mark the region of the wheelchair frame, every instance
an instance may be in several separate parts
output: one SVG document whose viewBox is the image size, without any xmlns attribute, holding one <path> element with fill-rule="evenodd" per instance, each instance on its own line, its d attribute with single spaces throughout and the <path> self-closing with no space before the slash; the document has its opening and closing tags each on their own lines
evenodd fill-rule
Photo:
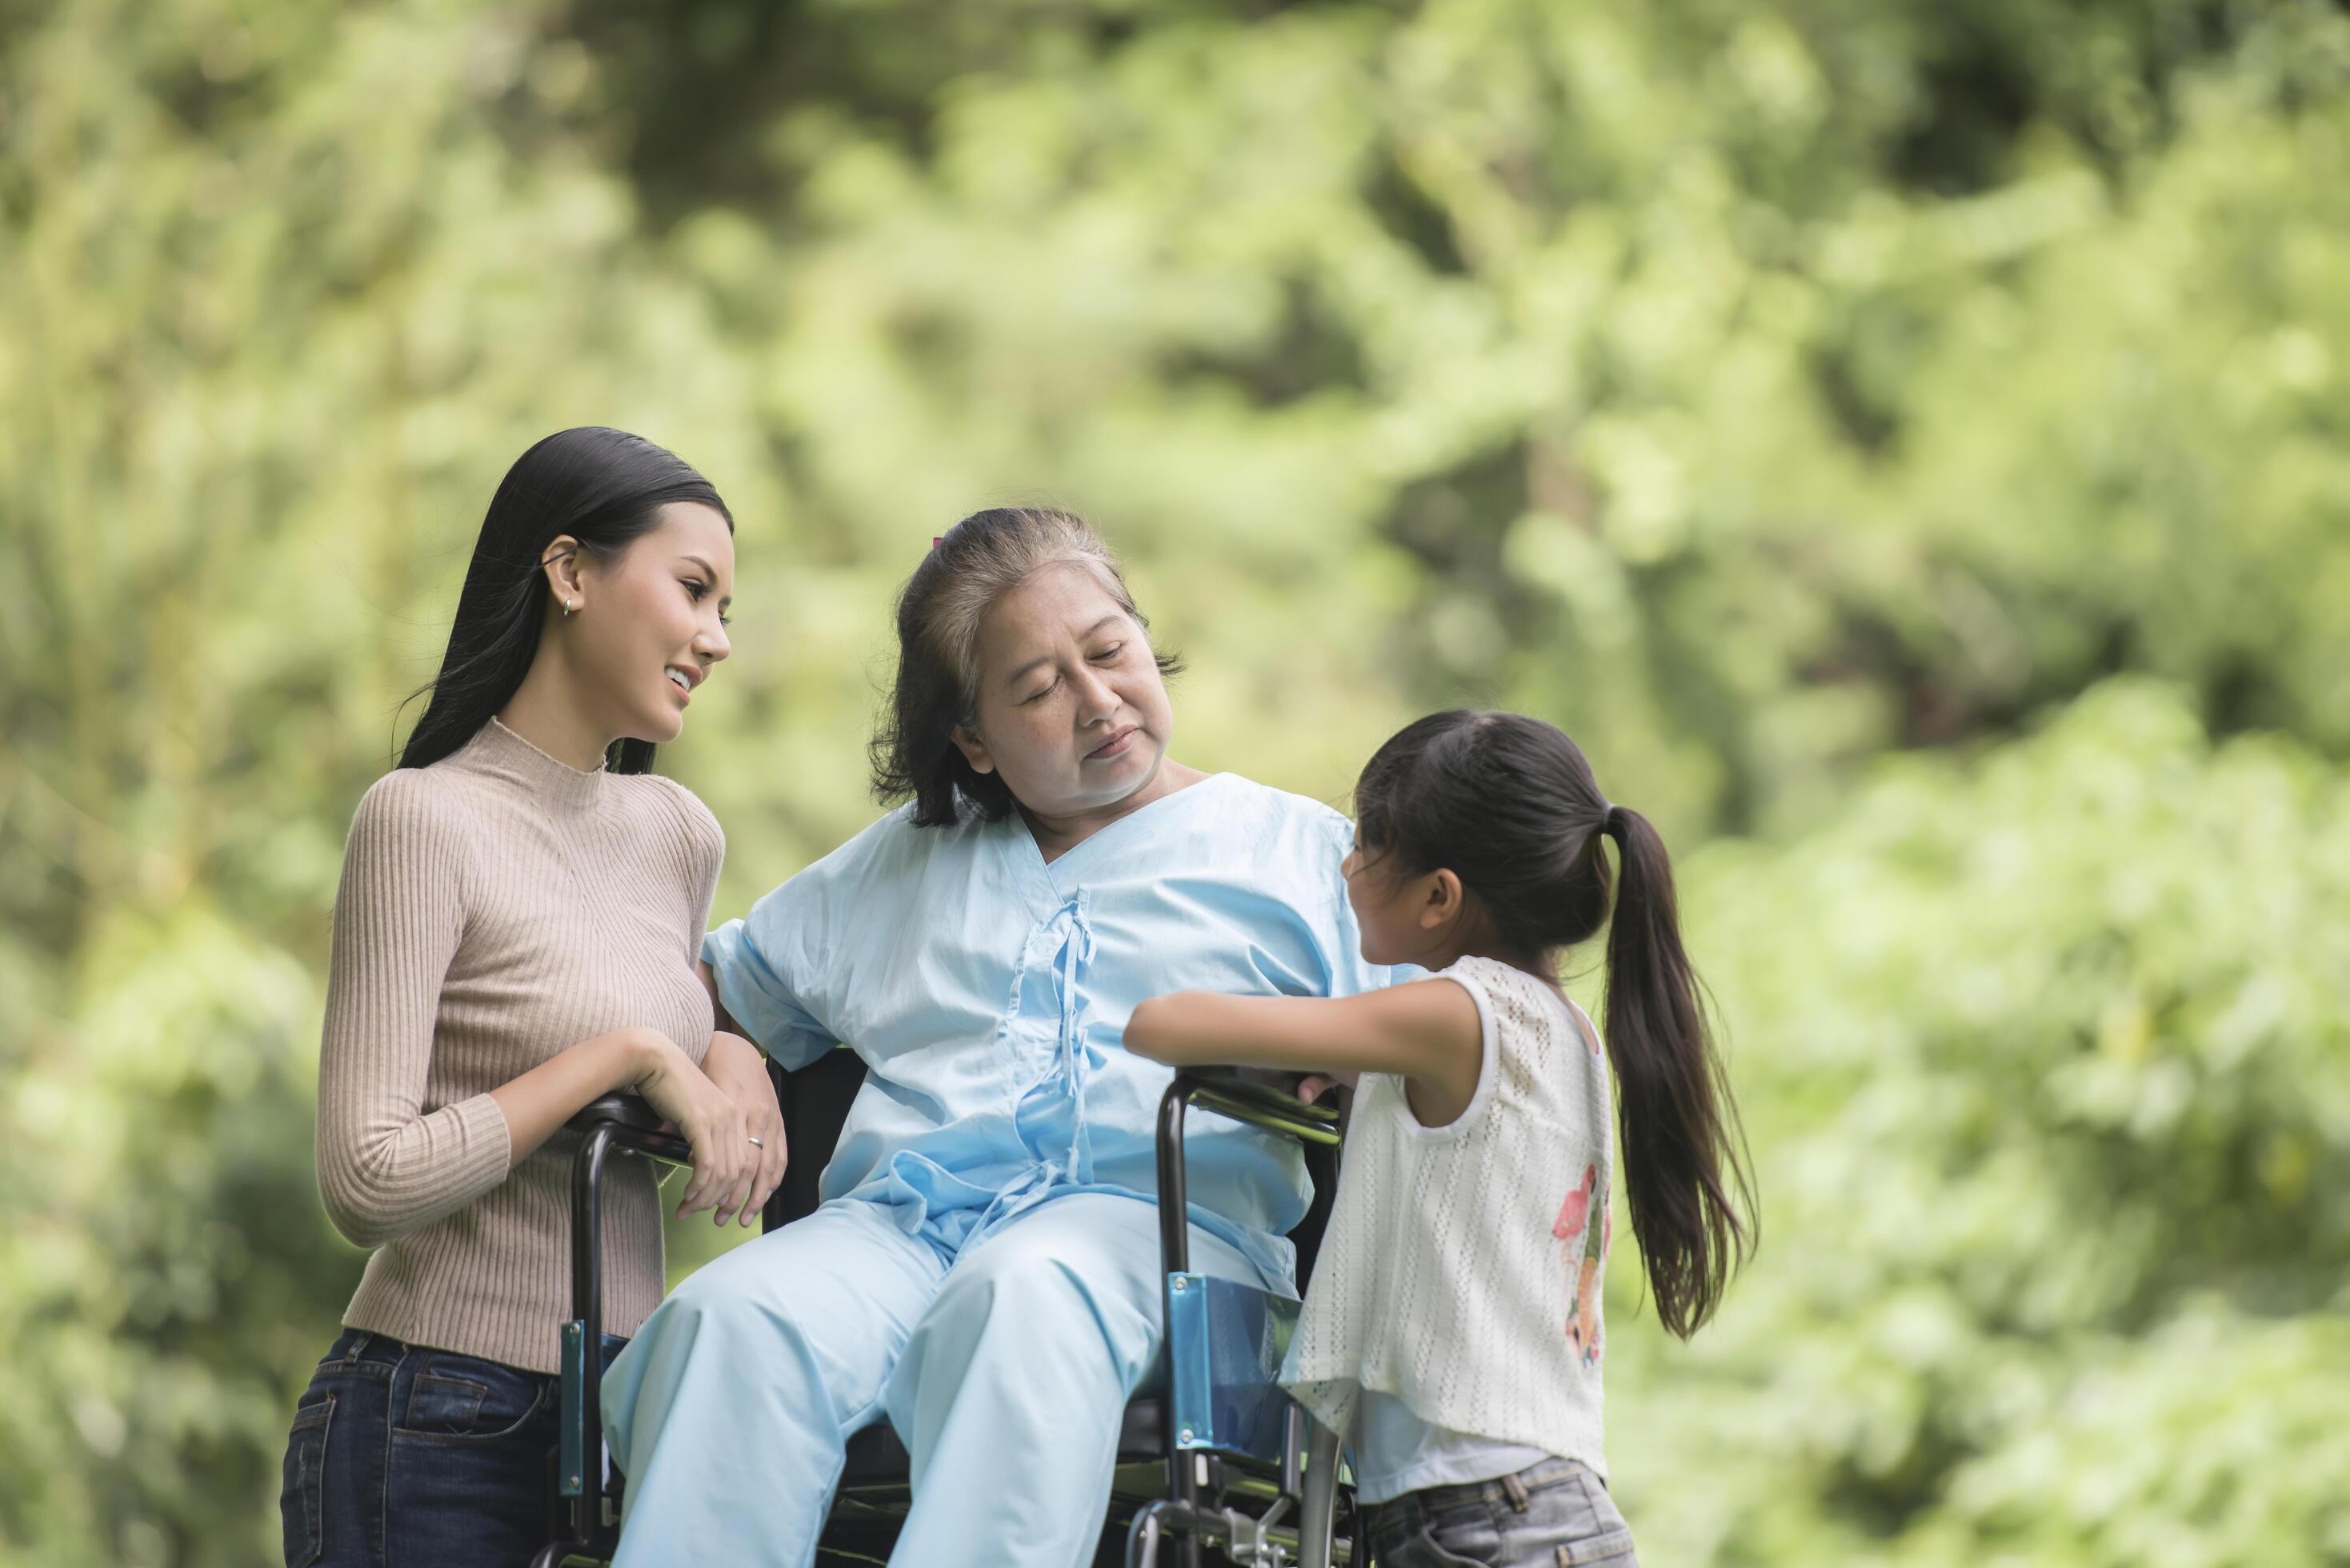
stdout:
<svg viewBox="0 0 2350 1568">
<path fill-rule="evenodd" d="M 1311 1144 L 1337 1148 L 1343 1138 L 1343 1113 L 1299 1102 L 1284 1088 L 1270 1086 L 1256 1075 L 1194 1069 L 1180 1071 L 1161 1098 L 1156 1139 L 1162 1284 L 1162 1335 L 1170 1361 L 1166 1497 L 1146 1503 L 1134 1519 L 1128 1536 L 1128 1568 L 1155 1568 L 1160 1541 L 1171 1537 L 1179 1549 L 1180 1568 L 1200 1568 L 1202 1545 L 1215 1545 L 1242 1568 L 1325 1568 L 1354 1559 L 1353 1543 L 1335 1541 L 1339 1442 L 1284 1396 L 1284 1417 L 1274 1504 L 1261 1516 L 1203 1501 L 1222 1467 L 1251 1470 L 1250 1456 L 1225 1450 L 1210 1459 L 1221 1435 L 1185 1418 L 1186 1378 L 1179 1363 L 1177 1293 L 1190 1287 L 1188 1193 L 1183 1137 L 1188 1109 L 1193 1105 Z M 1295 1527 L 1278 1522 L 1293 1503 L 1301 1511 Z"/>
<path fill-rule="evenodd" d="M 1336 1109 L 1304 1104 L 1256 1075 L 1225 1070 L 1180 1071 L 1161 1098 L 1157 1131 L 1162 1328 L 1171 1371 L 1161 1432 L 1165 1495 L 1144 1501 L 1130 1521 L 1126 1556 L 1129 1568 L 1159 1568 L 1161 1544 L 1174 1547 L 1176 1568 L 1201 1568 L 1209 1546 L 1243 1568 L 1326 1568 L 1360 1558 L 1356 1541 L 1336 1539 L 1337 1504 L 1350 1498 L 1338 1475 L 1337 1439 L 1276 1393 L 1284 1416 L 1277 1461 L 1234 1445 L 1212 1415 L 1180 1419 L 1176 1368 L 1177 1294 L 1191 1289 L 1184 1127 L 1192 1105 L 1308 1144 L 1336 1148 L 1342 1139 L 1343 1116 Z M 558 1534 L 532 1559 L 532 1568 L 556 1568 L 569 1561 L 608 1563 L 619 1537 L 618 1513 L 601 1429 L 601 1212 L 603 1174 L 613 1154 L 680 1166 L 690 1162 L 691 1149 L 632 1092 L 599 1097 L 566 1124 L 582 1138 L 573 1158 L 571 1222 L 573 1316 L 562 1328 L 560 1433 L 552 1478 Z M 762 1211 L 762 1233 L 785 1222 L 785 1189 L 779 1188 Z M 1269 1505 L 1254 1515 L 1229 1501 L 1235 1496 L 1267 1497 Z M 791 1092 L 787 1074 L 768 1064 L 780 1099 Z M 1199 1314 L 1186 1317 L 1187 1345 L 1201 1341 Z M 1204 1369 L 1190 1382 L 1195 1392 L 1210 1386 Z M 1255 1358 L 1270 1379 L 1263 1345 Z"/>
</svg>

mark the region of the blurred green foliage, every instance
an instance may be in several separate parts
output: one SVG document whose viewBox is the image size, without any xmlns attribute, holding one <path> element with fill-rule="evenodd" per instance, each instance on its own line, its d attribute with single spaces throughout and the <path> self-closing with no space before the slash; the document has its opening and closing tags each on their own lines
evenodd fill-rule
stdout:
<svg viewBox="0 0 2350 1568">
<path fill-rule="evenodd" d="M 1686 1347 L 1619 1334 L 1610 1433 L 1630 1511 L 1668 1562 L 2328 1563 L 2350 1557 L 2350 1439 L 2335 1415 L 2350 1398 L 2350 774 L 2274 735 L 2210 743 L 2174 690 L 2128 678 L 2079 698 L 2045 732 L 1959 758 L 1910 756 L 1881 764 L 1825 831 L 1782 844 L 1721 841 L 1694 857 L 1683 886 L 1696 944 L 1738 1035 L 1737 1064 L 1765 1193 L 1764 1251 L 1714 1327 Z"/>
<path fill-rule="evenodd" d="M 317 1210 L 308 1142 L 328 908 L 350 806 L 391 755 L 399 698 L 430 675 L 482 506 L 514 454 L 567 423 L 636 428 L 705 469 L 743 519 L 736 653 L 663 764 L 702 793 L 731 834 L 722 917 L 868 820 L 861 743 L 887 652 L 887 596 L 942 524 L 981 504 L 1048 497 L 1091 512 L 1126 552 L 1161 636 L 1186 649 L 1182 754 L 1333 800 L 1394 723 L 1435 703 L 1501 702 L 1558 720 L 1681 846 L 1696 952 L 1718 985 L 1766 1202 L 1762 1256 L 1692 1346 L 1661 1343 L 1617 1271 L 1614 1482 L 1656 1563 L 2346 1563 L 2350 1097 L 2350 15 L 2316 0 L 1824 0 L 1217 4 L 1212 0 L 402 1 L 344 7 L 273 0 L 18 0 L 0 8 L 0 1561 L 221 1565 L 270 1557 L 286 1412 L 358 1274 Z"/>
</svg>

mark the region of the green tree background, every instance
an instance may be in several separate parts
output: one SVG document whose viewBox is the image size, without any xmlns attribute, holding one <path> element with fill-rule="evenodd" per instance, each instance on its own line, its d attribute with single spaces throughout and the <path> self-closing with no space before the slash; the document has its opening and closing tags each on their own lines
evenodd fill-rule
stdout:
<svg viewBox="0 0 2350 1568">
<path fill-rule="evenodd" d="M 1765 1198 L 1763 1251 L 1693 1345 L 1664 1342 L 1617 1269 L 1610 1422 L 1616 1490 L 1654 1564 L 2350 1563 L 2350 11 L 2314 0 L 680 0 L 19 1 L 0 5 L 0 1561 L 224 1565 L 270 1558 L 285 1422 L 360 1266 L 317 1210 L 310 1132 L 328 909 L 351 805 L 392 754 L 399 698 L 431 673 L 481 510 L 504 467 L 536 436 L 577 422 L 638 429 L 705 469 L 743 519 L 736 653 L 663 765 L 701 792 L 730 831 L 722 918 L 870 819 L 861 746 L 886 658 L 887 597 L 942 524 L 982 504 L 1050 497 L 1093 514 L 1130 558 L 1146 607 L 1194 667 L 1177 694 L 1185 757 L 1336 801 L 1378 739 L 1434 704 L 1501 703 L 1555 719 L 1679 846 L 1696 954 L 1718 990 Z M 715 1246 L 705 1229 L 674 1238 L 677 1272 Z"/>
</svg>

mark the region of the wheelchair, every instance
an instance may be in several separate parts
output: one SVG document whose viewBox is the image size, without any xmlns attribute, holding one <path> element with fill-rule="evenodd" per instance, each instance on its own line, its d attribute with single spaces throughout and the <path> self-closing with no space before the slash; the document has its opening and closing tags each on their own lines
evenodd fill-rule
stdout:
<svg viewBox="0 0 2350 1568">
<path fill-rule="evenodd" d="M 1333 1199 L 1343 1119 L 1339 1109 L 1297 1103 L 1282 1075 L 1232 1069 L 1180 1071 L 1161 1098 L 1156 1138 L 1167 1376 L 1132 1400 L 1125 1410 L 1098 1565 L 1107 1568 L 1316 1568 L 1368 1563 L 1335 1436 L 1313 1422 L 1274 1381 L 1296 1321 L 1296 1303 L 1190 1268 L 1183 1129 L 1193 1106 L 1296 1139 L 1305 1149 L 1317 1196 L 1295 1233 L 1302 1288 Z M 561 1329 L 560 1439 L 551 1458 L 556 1537 L 533 1558 L 532 1568 L 608 1563 L 617 1544 L 622 1478 L 608 1461 L 600 1429 L 602 1173 L 615 1156 L 686 1165 L 691 1151 L 633 1092 L 603 1096 L 567 1124 L 581 1138 L 573 1158 L 571 1222 L 573 1316 Z M 793 1158 L 761 1215 L 763 1233 L 815 1210 L 818 1178 L 865 1075 L 861 1059 L 838 1048 L 793 1074 L 770 1064 Z M 852 1435 L 816 1559 L 819 1565 L 885 1562 L 910 1503 L 910 1459 L 886 1421 Z"/>
</svg>

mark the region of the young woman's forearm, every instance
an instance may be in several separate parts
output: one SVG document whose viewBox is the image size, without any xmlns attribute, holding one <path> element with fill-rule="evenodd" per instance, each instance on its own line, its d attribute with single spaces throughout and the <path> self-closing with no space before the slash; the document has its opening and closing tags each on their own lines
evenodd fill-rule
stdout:
<svg viewBox="0 0 2350 1568">
<path fill-rule="evenodd" d="M 518 1165 L 588 1104 L 614 1090 L 637 1084 L 653 1069 L 662 1052 L 678 1048 L 654 1030 L 628 1027 L 581 1041 L 489 1093 L 505 1118 L 511 1147 L 511 1163 Z"/>
<path fill-rule="evenodd" d="M 782 1178 L 784 1155 L 779 1117 L 761 1124 L 772 1129 L 772 1141 L 751 1132 L 747 1108 L 735 1101 L 674 1043 L 651 1028 L 625 1028 L 579 1043 L 491 1093 L 507 1119 L 514 1162 L 518 1164 L 588 1102 L 617 1088 L 637 1085 L 652 1110 L 672 1123 L 691 1148 L 692 1175 L 678 1210 L 678 1217 L 714 1205 L 714 1222 L 758 1208 Z"/>
<path fill-rule="evenodd" d="M 349 1080 L 348 1052 L 338 1052 L 330 1016 L 329 1048 L 322 1071 L 318 1144 L 321 1193 L 333 1223 L 353 1244 L 373 1248 L 448 1214 L 493 1189 L 583 1106 L 614 1088 L 639 1082 L 676 1048 L 654 1031 L 626 1028 L 578 1043 L 500 1087 L 422 1115 L 416 1110 L 421 1086 Z"/>
</svg>

